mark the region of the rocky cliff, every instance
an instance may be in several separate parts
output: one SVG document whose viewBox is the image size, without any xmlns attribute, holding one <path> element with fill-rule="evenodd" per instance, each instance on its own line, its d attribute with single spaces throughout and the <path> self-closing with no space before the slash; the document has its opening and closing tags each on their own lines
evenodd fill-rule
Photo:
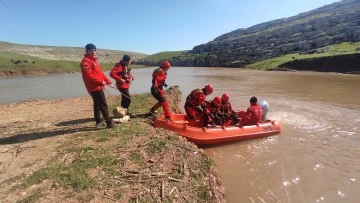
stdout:
<svg viewBox="0 0 360 203">
<path fill-rule="evenodd" d="M 196 64 L 194 65 L 215 66 L 235 66 L 237 67 L 254 62 L 286 54 L 297 52 L 302 52 L 330 45 L 348 41 L 353 42 L 360 41 L 360 0 L 343 0 L 343 1 L 331 4 L 308 12 L 302 13 L 293 17 L 281 19 L 259 24 L 246 29 L 240 29 L 224 34 L 205 44 L 199 45 L 194 47 L 191 52 L 193 54 L 208 54 L 204 64 Z"/>
<path fill-rule="evenodd" d="M 164 58 L 171 61 L 172 65 L 181 66 L 215 66 L 242 67 L 249 64 L 283 55 L 294 53 L 306 54 L 314 52 L 315 49 L 344 42 L 355 42 L 360 41 L 360 0 L 343 0 L 320 8 L 291 17 L 271 21 L 263 23 L 244 29 L 239 29 L 222 35 L 207 43 L 196 46 L 191 51 L 185 51 L 180 55 Z M 159 65 L 159 61 L 149 60 L 145 58 L 137 62 L 141 64 Z"/>
<path fill-rule="evenodd" d="M 360 41 L 360 0 L 347 0 L 322 7 L 293 17 L 276 20 L 256 25 L 246 29 L 239 29 L 220 36 L 208 43 L 197 46 L 193 48 L 192 53 L 210 53 L 212 59 L 207 61 L 208 65 L 215 66 L 223 65 L 228 66 L 240 66 L 257 61 L 295 52 L 302 52 L 346 41 Z"/>
</svg>

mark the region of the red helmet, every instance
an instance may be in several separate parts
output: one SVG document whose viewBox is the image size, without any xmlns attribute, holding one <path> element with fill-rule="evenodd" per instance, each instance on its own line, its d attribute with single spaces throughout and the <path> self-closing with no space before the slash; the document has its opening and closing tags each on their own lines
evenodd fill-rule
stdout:
<svg viewBox="0 0 360 203">
<path fill-rule="evenodd" d="M 219 107 L 221 105 L 221 101 L 220 97 L 215 97 L 213 100 L 214 105 L 217 107 Z"/>
<path fill-rule="evenodd" d="M 170 68 L 171 64 L 167 61 L 166 60 L 162 62 L 160 66 L 162 68 L 168 70 Z"/>
<path fill-rule="evenodd" d="M 209 84 L 204 87 L 204 88 L 206 91 L 207 95 L 211 94 L 212 93 L 214 89 L 212 85 Z"/>
<path fill-rule="evenodd" d="M 229 94 L 225 93 L 222 95 L 222 96 L 221 100 L 227 102 L 228 101 L 230 97 Z"/>
</svg>

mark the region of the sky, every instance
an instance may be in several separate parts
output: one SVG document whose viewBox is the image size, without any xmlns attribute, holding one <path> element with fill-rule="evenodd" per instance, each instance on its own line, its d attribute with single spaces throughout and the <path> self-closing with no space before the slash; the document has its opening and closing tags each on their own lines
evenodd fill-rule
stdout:
<svg viewBox="0 0 360 203">
<path fill-rule="evenodd" d="M 247 28 L 257 24 L 277 19 L 289 17 L 333 3 L 340 0 L 126 0 L 9 0 L 0 0 L 0 41 L 23 44 L 54 46 L 83 47 L 88 43 L 92 43 L 101 49 L 121 50 L 149 54 L 153 54 L 164 51 L 170 51 L 191 50 L 194 46 L 206 43 L 221 35 L 240 28 Z"/>
</svg>

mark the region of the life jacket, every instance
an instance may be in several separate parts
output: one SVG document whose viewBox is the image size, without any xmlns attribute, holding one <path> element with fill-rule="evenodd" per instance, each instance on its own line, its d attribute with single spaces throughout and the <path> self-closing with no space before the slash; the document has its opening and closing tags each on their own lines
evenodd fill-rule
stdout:
<svg viewBox="0 0 360 203">
<path fill-rule="evenodd" d="M 230 103 L 230 102 L 223 103 L 222 101 L 220 109 L 221 113 L 223 113 L 228 114 L 232 112 L 232 107 Z"/>
<path fill-rule="evenodd" d="M 259 105 L 255 104 L 251 104 L 247 110 L 247 111 L 244 116 L 242 120 L 241 121 L 243 125 L 254 125 L 258 123 L 260 123 L 262 115 L 262 109 Z"/>
<path fill-rule="evenodd" d="M 132 80 L 132 76 L 129 69 L 128 70 L 128 66 L 124 65 L 126 66 L 121 65 L 121 63 L 116 63 L 114 67 L 111 71 L 110 74 L 111 77 L 115 79 L 117 86 L 117 88 L 129 88 L 130 86 L 130 81 Z M 124 80 L 125 80 L 125 82 L 121 81 Z"/>
<path fill-rule="evenodd" d="M 120 66 L 122 67 L 122 71 L 118 73 L 118 76 L 125 80 L 130 79 L 131 79 L 130 70 L 129 72 L 128 66 Z"/>
<path fill-rule="evenodd" d="M 152 85 L 155 86 L 160 87 L 158 88 L 162 89 L 165 83 L 165 79 L 166 81 L 167 74 L 163 69 L 159 67 L 160 68 L 155 69 L 152 74 Z"/>
<path fill-rule="evenodd" d="M 210 112 L 211 113 L 220 113 L 220 110 L 221 106 L 219 107 L 215 106 L 214 102 L 213 101 L 207 102 L 206 100 L 205 105 L 206 103 L 206 107 Z"/>
<path fill-rule="evenodd" d="M 205 101 L 205 95 L 202 90 L 197 88 L 198 89 L 195 89 L 187 96 L 185 105 L 194 107 L 204 105 Z"/>
</svg>

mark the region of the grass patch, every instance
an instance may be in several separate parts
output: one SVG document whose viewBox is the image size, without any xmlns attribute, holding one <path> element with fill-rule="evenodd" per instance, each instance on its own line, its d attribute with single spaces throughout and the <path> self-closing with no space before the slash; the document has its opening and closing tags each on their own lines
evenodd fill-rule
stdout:
<svg viewBox="0 0 360 203">
<path fill-rule="evenodd" d="M 0 71 L 10 71 L 15 73 L 20 72 L 24 73 L 29 72 L 61 73 L 76 72 L 80 72 L 79 64 L 84 55 L 84 48 L 76 47 L 64 47 L 46 46 L 26 45 L 3 42 L 0 42 Z M 114 64 L 118 62 L 120 57 L 124 54 L 129 54 L 128 52 L 122 51 L 98 49 L 98 55 L 100 64 L 103 70 L 109 70 L 113 68 Z M 138 59 L 147 56 L 144 54 L 136 53 L 132 52 L 131 55 Z M 130 64 L 130 68 L 141 68 L 145 67 L 144 65 Z M 15 64 L 15 61 L 20 62 Z"/>
<path fill-rule="evenodd" d="M 91 150 L 85 150 L 89 148 L 85 147 L 75 151 L 86 151 L 83 156 L 76 159 L 68 165 L 65 165 L 58 163 L 52 166 L 41 169 L 33 174 L 27 179 L 26 184 L 27 187 L 34 184 L 37 184 L 44 180 L 49 179 L 58 182 L 62 187 L 67 188 L 71 188 L 77 191 L 83 190 L 95 186 L 97 181 L 90 177 L 89 177 L 88 173 L 89 169 L 93 169 L 97 167 L 101 167 L 103 171 L 107 172 L 109 174 L 114 174 L 116 170 L 116 166 L 118 162 L 116 158 L 108 154 L 107 155 L 107 150 L 100 148 L 91 151 L 91 153 L 85 153 Z"/>
<path fill-rule="evenodd" d="M 135 151 L 135 152 L 130 153 L 129 159 L 131 159 L 129 160 L 135 163 L 140 163 L 143 158 L 140 152 Z"/>
<path fill-rule="evenodd" d="M 91 146 L 83 146 L 77 147 L 79 146 L 75 146 L 71 147 L 68 147 L 64 148 L 64 151 L 67 153 L 75 152 L 79 153 L 83 152 L 87 153 L 89 151 L 95 150 L 95 148 Z"/>
<path fill-rule="evenodd" d="M 41 189 L 47 189 L 50 183 L 65 189 L 58 199 L 53 200 L 52 190 L 47 190 L 45 197 L 52 201 L 60 200 L 86 202 L 97 200 L 102 202 L 107 201 L 109 197 L 120 202 L 158 202 L 162 181 L 166 186 L 166 190 L 178 187 L 176 195 L 167 195 L 169 191 L 165 192 L 164 202 L 181 202 L 183 196 L 189 197 L 189 202 L 211 202 L 211 197 L 207 180 L 212 162 L 207 156 L 200 153 L 197 147 L 193 146 L 163 129 L 155 129 L 150 125 L 144 123 L 143 118 L 135 118 L 130 122 L 121 124 L 118 128 L 97 130 L 91 133 L 84 133 L 75 135 L 67 142 L 57 148 L 58 156 L 49 162 L 48 166 L 35 172 L 25 179 L 23 184 L 15 192 L 23 191 L 28 187 L 35 184 Z M 142 110 L 147 111 L 148 107 L 140 103 L 153 97 L 149 93 L 147 96 L 139 95 L 134 96 L 134 100 L 138 100 Z M 34 194 L 28 201 L 37 201 L 38 197 Z M 168 176 L 181 181 L 168 180 Z M 162 173 L 166 175 L 153 175 Z"/>
<path fill-rule="evenodd" d="M 170 147 L 171 143 L 169 140 L 165 139 L 163 139 L 152 137 L 150 142 L 149 145 L 148 149 L 147 149 L 150 154 L 161 153 L 168 149 Z"/>
<path fill-rule="evenodd" d="M 164 60 L 169 60 L 173 57 L 177 57 L 183 55 L 185 51 L 169 51 L 165 52 L 161 52 L 151 55 L 149 55 L 140 60 L 152 61 L 156 61 L 156 62 Z"/>
<path fill-rule="evenodd" d="M 63 73 L 80 72 L 81 70 L 79 65 L 80 61 L 78 62 L 62 60 L 56 60 L 42 59 L 42 58 L 25 55 L 12 53 L 0 53 L 0 71 L 23 72 L 33 72 L 56 73 Z M 100 65 L 103 70 L 106 71 L 110 70 L 114 67 L 114 63 L 101 63 Z M 141 68 L 145 68 L 147 66 L 141 65 L 130 64 L 130 68 L 135 69 Z M 10 60 L 14 60 L 16 61 L 20 59 L 21 63 L 15 64 Z M 30 62 L 25 62 L 23 61 L 30 60 Z"/>
<path fill-rule="evenodd" d="M 197 197 L 203 202 L 209 202 L 211 200 L 210 191 L 209 193 L 209 188 L 208 188 L 205 186 L 202 185 L 196 188 Z"/>
<path fill-rule="evenodd" d="M 72 72 L 76 71 L 76 72 L 80 71 L 79 62 L 75 62 L 62 60 L 57 60 L 59 61 L 44 59 L 40 58 L 21 54 L 11 53 L 0 53 L 0 71 L 24 72 L 29 72 L 33 71 L 44 72 L 61 73 Z M 21 61 L 21 63 L 15 64 L 10 60 L 17 61 Z M 23 62 L 27 60 L 30 62 Z"/>
<path fill-rule="evenodd" d="M 109 140 L 110 139 L 109 136 L 105 135 L 101 135 L 94 141 L 97 142 L 104 142 Z"/>
<path fill-rule="evenodd" d="M 167 60 L 171 63 L 174 61 L 178 62 L 180 61 L 192 63 L 195 60 L 201 60 L 208 56 L 209 54 L 210 53 L 200 54 L 194 54 L 187 50 L 183 51 L 174 51 L 162 52 L 147 56 L 141 59 L 136 61 L 137 64 L 143 64 L 149 66 L 159 66 L 160 64 L 163 60 Z"/>
<path fill-rule="evenodd" d="M 72 168 L 67 166 L 55 165 L 57 166 L 49 167 L 41 169 L 30 176 L 26 183 L 26 186 L 31 186 L 29 185 L 37 184 L 44 180 L 49 179 L 56 181 L 63 187 L 66 188 L 71 188 L 77 191 L 86 189 L 95 185 L 95 180 L 91 179 L 86 173 L 86 171 L 79 169 L 78 166 L 76 168 Z"/>
<path fill-rule="evenodd" d="M 213 163 L 209 156 L 202 154 L 200 159 L 197 161 L 196 166 L 196 170 L 192 170 L 191 176 L 196 180 L 200 180 L 204 178 L 210 171 L 210 167 L 211 167 Z"/>
<path fill-rule="evenodd" d="M 31 53 L 31 51 L 25 51 L 29 46 L 16 45 L 9 43 L 4 43 L 0 42 L 0 71 L 6 72 L 19 73 L 39 72 L 40 73 L 63 73 L 80 72 L 81 70 L 79 64 L 82 58 L 80 56 L 78 61 L 66 60 L 69 51 L 72 52 L 77 53 L 77 51 L 84 51 L 77 48 L 69 48 L 65 49 L 62 47 L 50 47 L 55 50 L 54 53 L 50 53 L 44 52 L 44 54 L 57 56 L 64 59 L 62 60 L 57 60 L 47 59 L 35 56 L 31 56 L 26 54 L 20 54 L 22 52 L 27 52 Z M 103 62 L 102 63 L 100 59 L 100 65 L 103 70 L 106 71 L 110 70 L 114 67 L 115 63 Z M 140 68 L 144 68 L 147 66 L 136 64 L 130 64 L 129 68 L 136 69 Z M 39 50 L 44 49 L 47 47 L 40 46 Z M 11 50 L 14 45 L 18 49 Z M 10 47 L 10 50 L 5 50 L 9 48 Z M 17 53 L 18 50 L 20 53 Z"/>
<path fill-rule="evenodd" d="M 285 63 L 296 59 L 297 60 L 305 59 L 318 58 L 330 56 L 343 55 L 356 53 L 360 53 L 360 42 L 353 43 L 349 42 L 345 42 L 325 47 L 323 47 L 315 50 L 314 54 L 301 54 L 297 53 L 284 55 L 269 59 L 250 64 L 245 66 L 245 68 L 256 69 L 263 69 L 263 70 L 276 68 Z"/>
</svg>

